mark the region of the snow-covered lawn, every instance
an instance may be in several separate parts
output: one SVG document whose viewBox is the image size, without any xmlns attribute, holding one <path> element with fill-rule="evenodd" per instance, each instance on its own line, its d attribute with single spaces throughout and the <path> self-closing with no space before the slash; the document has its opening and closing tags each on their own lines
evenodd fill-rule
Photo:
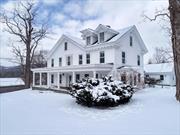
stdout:
<svg viewBox="0 0 180 135">
<path fill-rule="evenodd" d="M 33 91 L 30 89 L 14 92 L 4 94 L 0 94 L 0 135 L 180 135 L 180 104 L 176 101 L 174 97 L 175 93 L 175 88 L 167 87 L 169 88 L 147 88 L 143 90 L 137 92 L 133 97 L 130 103 L 113 108 L 103 109 L 99 109 L 84 107 L 79 105 L 75 103 L 75 99 L 68 95 L 56 93 L 48 91 L 42 93 L 38 91 Z"/>
<path fill-rule="evenodd" d="M 20 78 L 0 78 L 0 86 L 5 86 L 18 85 L 24 85 L 24 83 L 22 79 Z"/>
</svg>

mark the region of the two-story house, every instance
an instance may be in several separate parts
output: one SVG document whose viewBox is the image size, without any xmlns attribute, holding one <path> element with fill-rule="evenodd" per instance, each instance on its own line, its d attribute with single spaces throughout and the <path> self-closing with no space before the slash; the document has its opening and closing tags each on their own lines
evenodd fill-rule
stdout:
<svg viewBox="0 0 180 135">
<path fill-rule="evenodd" d="M 51 50 L 48 55 L 47 60 L 47 68 L 40 68 L 32 69 L 33 73 L 33 87 L 53 88 L 68 87 L 73 83 L 86 77 L 100 78 L 106 75 L 112 75 L 113 78 L 123 81 L 125 83 L 129 83 L 135 86 L 142 84 L 144 80 L 143 59 L 145 53 L 147 53 L 147 49 L 136 27 L 132 26 L 118 30 L 114 30 L 109 26 L 100 24 L 97 28 L 93 30 L 88 28 L 81 31 L 82 35 L 82 38 L 79 38 L 67 35 L 62 35 L 55 45 Z"/>
</svg>

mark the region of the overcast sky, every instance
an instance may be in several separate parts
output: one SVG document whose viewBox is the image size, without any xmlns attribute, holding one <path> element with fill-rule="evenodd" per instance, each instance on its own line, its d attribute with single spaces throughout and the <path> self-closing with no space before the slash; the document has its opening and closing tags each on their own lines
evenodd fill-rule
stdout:
<svg viewBox="0 0 180 135">
<path fill-rule="evenodd" d="M 169 42 L 167 34 L 163 31 L 158 21 L 154 22 L 150 22 L 148 21 L 144 22 L 142 17 L 142 13 L 145 12 L 148 16 L 153 17 L 156 10 L 160 9 L 164 9 L 168 8 L 168 0 L 78 0 L 36 0 L 37 6 L 39 6 L 40 10 L 39 18 L 46 19 L 48 18 L 49 22 L 49 29 L 51 32 L 48 39 L 44 39 L 38 49 L 50 50 L 61 36 L 63 34 L 68 34 L 79 37 L 81 33 L 79 31 L 86 28 L 90 28 L 94 29 L 100 24 L 110 25 L 114 29 L 118 29 L 132 25 L 136 25 L 136 26 L 140 33 L 147 47 L 149 52 L 146 55 L 144 59 L 147 64 L 148 58 L 152 56 L 154 48 L 160 46 L 164 46 L 169 47 Z M 13 64 L 1 58 L 12 58 L 11 48 L 8 46 L 9 42 L 13 42 L 16 38 L 3 31 L 4 26 L 5 25 L 1 24 L 0 33 L 0 64 L 6 66 L 10 66 Z M 11 11 L 17 2 L 8 0 L 0 0 L 1 10 L 3 9 Z"/>
</svg>

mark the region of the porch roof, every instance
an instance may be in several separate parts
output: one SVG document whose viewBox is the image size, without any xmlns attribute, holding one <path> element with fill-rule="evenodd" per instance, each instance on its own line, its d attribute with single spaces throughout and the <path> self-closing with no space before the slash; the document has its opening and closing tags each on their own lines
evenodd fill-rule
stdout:
<svg viewBox="0 0 180 135">
<path fill-rule="evenodd" d="M 112 70 L 113 66 L 112 64 L 89 64 L 87 65 L 79 65 L 67 66 L 57 67 L 53 67 L 37 68 L 31 69 L 31 71 L 36 72 L 66 72 L 81 71 L 108 71 Z"/>
</svg>

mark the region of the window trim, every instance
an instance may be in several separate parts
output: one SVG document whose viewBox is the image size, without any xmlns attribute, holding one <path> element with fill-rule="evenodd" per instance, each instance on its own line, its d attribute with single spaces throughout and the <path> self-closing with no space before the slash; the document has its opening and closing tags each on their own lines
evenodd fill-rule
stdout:
<svg viewBox="0 0 180 135">
<path fill-rule="evenodd" d="M 105 41 L 104 35 L 106 34 L 104 32 L 101 32 L 99 33 L 99 41 L 100 41 L 100 43 L 103 43 Z M 102 36 L 103 35 L 103 36 Z M 103 38 L 102 38 L 103 37 Z M 103 39 L 103 40 L 102 40 Z"/>
<path fill-rule="evenodd" d="M 52 58 L 51 61 L 51 67 L 54 67 L 54 58 Z"/>
<path fill-rule="evenodd" d="M 67 56 L 66 59 L 66 65 L 68 66 L 72 65 L 71 60 L 71 56 Z"/>
<path fill-rule="evenodd" d="M 100 57 L 99 55 L 100 60 L 99 58 L 100 61 L 100 65 L 102 63 L 105 63 L 105 51 L 100 51 L 99 53 Z"/>
<path fill-rule="evenodd" d="M 59 67 L 63 66 L 62 65 L 62 57 L 59 57 Z"/>
<path fill-rule="evenodd" d="M 86 56 L 86 64 L 90 64 L 90 53 L 87 53 Z M 89 57 L 88 58 L 88 56 L 89 56 Z"/>
<path fill-rule="evenodd" d="M 164 75 L 160 75 L 160 80 L 163 81 L 164 81 Z"/>
<path fill-rule="evenodd" d="M 66 51 L 68 48 L 68 43 L 66 41 L 64 44 L 64 50 Z"/>
<path fill-rule="evenodd" d="M 125 51 L 122 51 L 121 56 L 122 54 L 122 64 L 126 64 L 126 55 Z"/>
<path fill-rule="evenodd" d="M 133 46 L 133 37 L 131 35 L 129 38 L 129 42 L 131 47 Z"/>
<path fill-rule="evenodd" d="M 79 65 L 82 65 L 83 63 L 83 55 L 81 53 L 79 56 Z"/>
</svg>

